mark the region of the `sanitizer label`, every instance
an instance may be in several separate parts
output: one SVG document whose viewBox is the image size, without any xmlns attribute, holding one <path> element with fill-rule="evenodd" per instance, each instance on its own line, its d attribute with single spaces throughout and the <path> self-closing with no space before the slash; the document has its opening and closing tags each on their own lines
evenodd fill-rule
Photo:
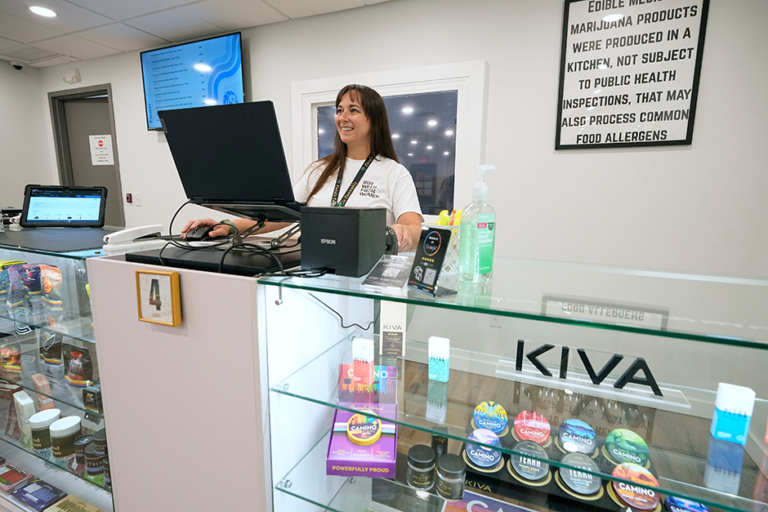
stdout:
<svg viewBox="0 0 768 512">
<path fill-rule="evenodd" d="M 493 261 L 495 234 L 495 214 L 479 214 L 477 222 L 478 245 L 479 261 L 479 273 L 483 274 L 490 273 L 493 269 Z"/>
</svg>

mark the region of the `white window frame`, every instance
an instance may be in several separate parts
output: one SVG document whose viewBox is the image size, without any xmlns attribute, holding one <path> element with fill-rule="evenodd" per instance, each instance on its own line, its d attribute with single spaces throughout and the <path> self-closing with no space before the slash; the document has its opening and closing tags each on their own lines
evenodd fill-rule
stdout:
<svg viewBox="0 0 768 512">
<path fill-rule="evenodd" d="M 296 82 L 292 82 L 292 177 L 294 184 L 301 177 L 304 171 L 317 157 L 317 107 L 333 105 L 338 91 L 347 84 L 358 83 L 375 88 L 383 97 L 458 90 L 455 162 L 454 206 L 457 210 L 470 202 L 477 168 L 484 160 L 488 70 L 488 64 L 484 59 L 414 68 L 343 76 Z M 434 222 L 438 216 L 424 216 L 427 222 Z"/>
</svg>

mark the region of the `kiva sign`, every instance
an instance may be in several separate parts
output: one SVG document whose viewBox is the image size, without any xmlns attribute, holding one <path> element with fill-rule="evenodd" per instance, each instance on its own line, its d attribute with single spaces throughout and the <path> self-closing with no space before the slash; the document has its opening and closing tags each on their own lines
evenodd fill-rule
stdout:
<svg viewBox="0 0 768 512">
<path fill-rule="evenodd" d="M 629 383 L 650 387 L 655 395 L 659 396 L 663 395 L 649 367 L 643 358 L 636 358 L 626 371 L 614 382 L 613 387 L 621 390 Z M 551 344 L 545 344 L 525 354 L 525 340 L 518 340 L 515 369 L 522 372 L 524 359 L 526 359 L 537 368 L 542 375 L 553 378 L 552 372 L 537 358 L 556 347 Z M 580 359 L 592 383 L 599 386 L 625 357 L 615 353 L 599 372 L 595 371 L 584 349 L 576 349 Z M 567 379 L 570 348 L 563 345 L 561 352 L 559 374 L 559 379 Z M 637 375 L 642 372 L 642 376 Z"/>
</svg>

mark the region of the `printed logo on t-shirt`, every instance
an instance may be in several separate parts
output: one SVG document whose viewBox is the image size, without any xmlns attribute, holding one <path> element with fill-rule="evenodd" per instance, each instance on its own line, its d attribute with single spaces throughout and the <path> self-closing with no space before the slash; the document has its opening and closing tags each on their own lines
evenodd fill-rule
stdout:
<svg viewBox="0 0 768 512">
<path fill-rule="evenodd" d="M 360 191 L 360 195 L 375 198 L 381 197 L 377 194 L 377 185 L 371 181 L 365 180 L 361 182 Z"/>
</svg>

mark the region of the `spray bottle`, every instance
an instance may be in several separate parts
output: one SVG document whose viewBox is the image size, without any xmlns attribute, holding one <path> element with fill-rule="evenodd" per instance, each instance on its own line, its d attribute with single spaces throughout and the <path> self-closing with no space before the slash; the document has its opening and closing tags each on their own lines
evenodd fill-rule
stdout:
<svg viewBox="0 0 768 512">
<path fill-rule="evenodd" d="M 484 283 L 489 281 L 492 277 L 495 235 L 495 209 L 487 203 L 488 193 L 488 187 L 484 180 L 485 171 L 496 169 L 494 165 L 482 165 L 478 167 L 479 181 L 475 183 L 473 193 L 473 201 L 463 211 L 460 227 L 459 272 L 460 280 L 464 282 Z"/>
</svg>

